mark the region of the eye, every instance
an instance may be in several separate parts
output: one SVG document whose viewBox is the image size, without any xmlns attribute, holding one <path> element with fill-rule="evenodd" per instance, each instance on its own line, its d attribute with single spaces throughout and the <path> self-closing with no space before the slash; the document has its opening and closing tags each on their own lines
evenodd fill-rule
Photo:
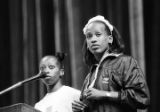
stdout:
<svg viewBox="0 0 160 112">
<path fill-rule="evenodd" d="M 42 72 L 46 67 L 45 66 L 42 66 L 39 68 Z"/>
<path fill-rule="evenodd" d="M 99 37 L 101 36 L 101 33 L 96 33 L 96 36 Z"/>
<path fill-rule="evenodd" d="M 86 33 L 86 38 L 89 39 L 92 37 L 92 34 L 88 33 L 87 35 Z"/>
<path fill-rule="evenodd" d="M 54 69 L 56 67 L 53 65 L 49 65 L 49 69 Z"/>
</svg>

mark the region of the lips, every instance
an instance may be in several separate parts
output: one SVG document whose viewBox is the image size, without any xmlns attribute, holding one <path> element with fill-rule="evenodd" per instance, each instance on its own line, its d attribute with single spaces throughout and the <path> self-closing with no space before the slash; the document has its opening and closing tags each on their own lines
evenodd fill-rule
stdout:
<svg viewBox="0 0 160 112">
<path fill-rule="evenodd" d="M 94 44 L 90 46 L 92 47 L 90 48 L 94 49 L 99 48 L 99 45 L 95 44 Z"/>
<path fill-rule="evenodd" d="M 48 75 L 44 78 L 46 79 L 50 79 L 52 77 Z"/>
</svg>

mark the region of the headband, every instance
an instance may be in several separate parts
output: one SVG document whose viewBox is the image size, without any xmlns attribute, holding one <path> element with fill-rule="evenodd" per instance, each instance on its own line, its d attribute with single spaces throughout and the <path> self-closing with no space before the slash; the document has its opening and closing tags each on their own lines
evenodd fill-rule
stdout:
<svg viewBox="0 0 160 112">
<path fill-rule="evenodd" d="M 102 16 L 101 15 L 97 15 L 99 16 L 96 16 L 90 19 L 83 29 L 83 33 L 85 34 L 88 26 L 89 24 L 96 21 L 100 21 L 104 23 L 106 25 L 107 25 L 111 33 L 112 33 L 113 29 L 113 27 L 109 22 L 109 21 Z"/>
</svg>

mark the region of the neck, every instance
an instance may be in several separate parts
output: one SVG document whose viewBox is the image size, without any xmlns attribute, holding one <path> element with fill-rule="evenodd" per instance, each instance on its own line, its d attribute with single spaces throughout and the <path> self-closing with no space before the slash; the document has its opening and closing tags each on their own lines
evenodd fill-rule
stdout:
<svg viewBox="0 0 160 112">
<path fill-rule="evenodd" d="M 99 62 L 101 58 L 103 55 L 104 54 L 94 54 L 94 56 L 98 62 Z"/>
<path fill-rule="evenodd" d="M 105 53 L 108 53 L 108 50 L 104 51 L 103 53 L 95 54 L 94 55 L 97 61 L 99 62 Z"/>
<path fill-rule="evenodd" d="M 47 88 L 48 93 L 54 92 L 61 88 L 63 85 L 61 81 L 58 81 L 56 84 L 52 85 L 48 85 Z"/>
</svg>

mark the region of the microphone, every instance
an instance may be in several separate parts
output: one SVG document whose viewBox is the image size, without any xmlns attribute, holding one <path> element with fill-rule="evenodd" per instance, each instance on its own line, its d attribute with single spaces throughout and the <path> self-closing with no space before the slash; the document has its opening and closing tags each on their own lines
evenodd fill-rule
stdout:
<svg viewBox="0 0 160 112">
<path fill-rule="evenodd" d="M 24 83 L 28 83 L 28 82 L 42 78 L 49 77 L 47 76 L 48 72 L 41 72 L 41 70 L 38 74 L 32 77 L 26 79 L 17 83 L 2 91 L 0 91 L 0 95 L 1 95 L 7 92 L 20 86 L 24 84 Z"/>
<path fill-rule="evenodd" d="M 31 77 L 35 79 L 36 79 L 48 77 L 47 74 L 50 72 L 43 72 L 41 70 L 39 74 L 38 72 L 38 75 Z"/>
</svg>

